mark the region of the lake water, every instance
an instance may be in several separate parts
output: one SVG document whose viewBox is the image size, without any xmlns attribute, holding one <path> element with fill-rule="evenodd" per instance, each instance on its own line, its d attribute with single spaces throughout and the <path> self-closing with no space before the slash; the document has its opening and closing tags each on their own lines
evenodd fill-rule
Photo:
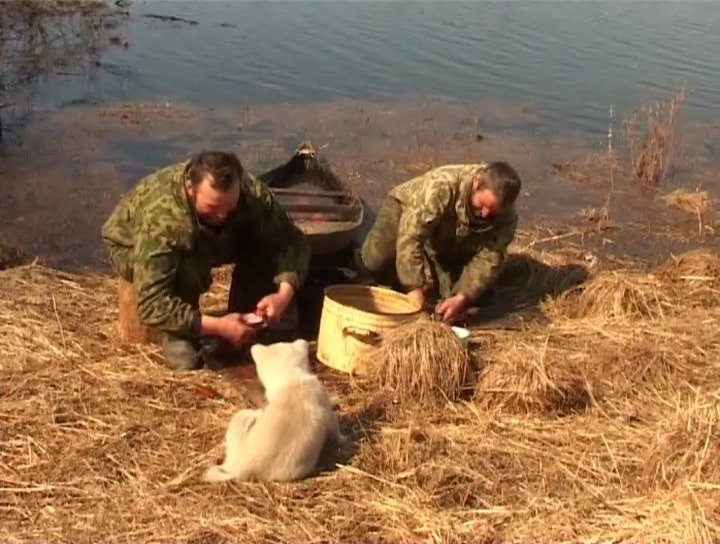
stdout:
<svg viewBox="0 0 720 544">
<path fill-rule="evenodd" d="M 92 101 L 155 100 L 159 99 L 204 104 L 249 104 L 325 102 L 343 98 L 380 101 L 407 95 L 436 95 L 468 100 L 497 100 L 528 104 L 539 113 L 538 123 L 557 128 L 575 128 L 603 133 L 607 131 L 611 105 L 618 112 L 634 106 L 658 92 L 688 83 L 688 113 L 695 118 L 716 117 L 719 111 L 720 3 L 692 1 L 500 1 L 496 2 L 316 1 L 283 2 L 161 1 L 132 2 L 132 20 L 120 30 L 130 48 L 113 48 L 102 58 L 102 68 L 86 81 L 71 77 L 53 81 L 42 96 L 64 103 L 81 99 Z M 171 15 L 191 20 L 198 24 L 172 23 L 146 18 L 147 14 Z"/>
<path fill-rule="evenodd" d="M 120 194 L 142 174 L 203 147 L 218 146 L 235 149 L 254 172 L 284 161 L 300 139 L 309 137 L 329 153 L 337 167 L 376 202 L 388 185 L 435 164 L 491 156 L 511 157 L 525 176 L 524 227 L 537 222 L 572 222 L 584 208 L 599 207 L 606 199 L 607 187 L 557 179 L 549 165 L 606 149 L 609 126 L 618 148 L 622 118 L 632 110 L 685 84 L 687 91 L 683 112 L 690 157 L 673 186 L 703 186 L 717 192 L 720 155 L 720 103 L 717 92 L 720 81 L 720 2 L 499 1 L 495 2 L 318 1 L 272 2 L 168 1 L 132 1 L 119 26 L 107 30 L 115 44 L 80 57 L 75 66 L 58 68 L 25 88 L 34 112 L 2 146 L 3 177 L 24 179 L 23 185 L 5 184 L 0 199 L 0 233 L 60 263 L 102 261 L 98 232 L 102 221 Z M 638 217 L 647 223 L 662 217 L 666 224 L 695 229 L 696 217 L 669 214 L 643 191 L 614 199 L 623 218 Z M 645 233 L 622 247 L 647 256 Z M 695 244 L 713 234 L 701 226 Z M 168 22 L 153 15 L 178 17 L 182 21 Z M 66 204 L 48 201 L 48 193 Z"/>
</svg>

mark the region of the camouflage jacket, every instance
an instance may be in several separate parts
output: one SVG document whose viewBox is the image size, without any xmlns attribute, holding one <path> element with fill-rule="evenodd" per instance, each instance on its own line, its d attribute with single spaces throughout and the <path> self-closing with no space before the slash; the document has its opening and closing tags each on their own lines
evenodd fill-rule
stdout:
<svg viewBox="0 0 720 544">
<path fill-rule="evenodd" d="M 196 278 L 194 291 L 201 293 L 210 288 L 212 267 L 234 263 L 263 268 L 273 275 L 274 283 L 289 282 L 296 290 L 304 280 L 309 265 L 310 247 L 302 231 L 296 227 L 264 184 L 248 174 L 244 178 L 237 209 L 231 214 L 222 229 L 215 230 L 200 225 L 190 204 L 185 189 L 186 172 L 189 161 L 169 166 L 144 177 L 122 198 L 102 228 L 103 239 L 108 248 L 124 249 L 116 253 L 124 255 L 119 264 L 115 261 L 116 272 L 133 283 L 137 293 L 139 317 L 142 323 L 168 332 L 197 335 L 200 327 L 198 310 L 178 295 L 176 277 L 179 270 Z"/>
<path fill-rule="evenodd" d="M 484 220 L 473 213 L 470 202 L 473 177 L 478 170 L 487 167 L 484 163 L 441 166 L 397 186 L 388 195 L 401 203 L 402 211 L 397 239 L 397 275 L 402 284 L 408 288 L 428 287 L 429 270 L 426 255 L 448 266 L 462 270 L 453 289 L 453 294 L 462 293 L 472 298 L 477 297 L 497 276 L 506 256 L 507 247 L 514 237 L 518 219 L 514 206 L 489 220 Z"/>
</svg>

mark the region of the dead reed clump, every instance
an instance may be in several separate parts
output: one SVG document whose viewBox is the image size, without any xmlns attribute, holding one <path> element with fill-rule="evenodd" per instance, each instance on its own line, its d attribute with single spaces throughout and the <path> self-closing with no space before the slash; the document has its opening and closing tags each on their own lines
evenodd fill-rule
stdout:
<svg viewBox="0 0 720 544">
<path fill-rule="evenodd" d="M 626 139 L 628 143 L 633 178 L 647 185 L 657 186 L 667 179 L 674 169 L 678 151 L 678 124 L 680 111 L 685 98 L 685 87 L 675 91 L 666 102 L 657 101 L 646 107 L 642 108 L 628 117 L 624 122 Z"/>
<path fill-rule="evenodd" d="M 661 279 L 672 282 L 680 282 L 689 287 L 703 285 L 714 288 L 720 287 L 720 255 L 715 251 L 707 249 L 697 249 L 676 256 L 672 256 L 659 266 L 657 273 Z"/>
<path fill-rule="evenodd" d="M 683 189 L 676 189 L 663 197 L 668 206 L 673 207 L 691 213 L 699 215 L 705 212 L 712 204 L 712 199 L 707 191 L 699 191 L 701 190 L 690 191 Z"/>
<path fill-rule="evenodd" d="M 649 318 L 662 318 L 671 305 L 668 295 L 659 281 L 651 276 L 637 272 L 623 271 L 603 271 L 581 286 L 570 290 L 555 299 L 548 300 L 543 306 L 543 310 L 551 316 L 576 319 L 585 318 L 594 318 L 617 319 L 630 317 Z"/>
<path fill-rule="evenodd" d="M 676 256 L 672 256 L 655 268 L 654 272 L 659 279 L 664 282 L 666 292 L 674 294 L 676 308 L 686 312 L 693 308 L 701 308 L 710 309 L 718 306 L 720 299 L 720 254 L 713 250 L 707 249 L 696 249 Z"/>
<path fill-rule="evenodd" d="M 422 320 L 402 325 L 384 334 L 379 347 L 362 356 L 359 365 L 367 369 L 370 381 L 392 391 L 401 402 L 410 402 L 422 405 L 431 405 L 459 400 L 468 389 L 472 372 L 470 356 L 466 348 L 448 325 L 428 320 Z"/>
<path fill-rule="evenodd" d="M 11 245 L 7 244 L 0 240 L 0 270 L 11 268 L 28 264 L 32 261 L 32 258 L 22 250 Z"/>
</svg>

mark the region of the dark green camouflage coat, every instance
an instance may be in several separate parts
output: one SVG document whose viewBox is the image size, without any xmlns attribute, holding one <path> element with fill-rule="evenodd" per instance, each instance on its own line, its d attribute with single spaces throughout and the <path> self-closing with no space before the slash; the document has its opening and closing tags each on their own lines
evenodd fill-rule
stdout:
<svg viewBox="0 0 720 544">
<path fill-rule="evenodd" d="M 391 190 L 388 197 L 398 200 L 402 210 L 398 227 L 396 249 L 396 267 L 399 280 L 407 288 L 427 287 L 428 280 L 431 276 L 424 252 L 447 268 L 460 267 L 459 277 L 450 294 L 462 293 L 474 299 L 496 278 L 505 259 L 508 246 L 514 237 L 518 219 L 514 206 L 489 220 L 484 220 L 474 214 L 470 204 L 472 183 L 476 173 L 487 165 L 482 163 L 450 165 L 439 167 L 399 185 Z"/>
<path fill-rule="evenodd" d="M 247 173 L 243 179 L 237 208 L 220 231 L 200 225 L 190 204 L 185 189 L 188 161 L 166 167 L 143 178 L 122 198 L 102 228 L 102 235 L 109 252 L 111 265 L 119 275 L 134 285 L 138 298 L 138 313 L 142 323 L 167 332 L 193 336 L 200 331 L 199 295 L 209 289 L 212 281 L 211 268 L 232 263 L 265 271 L 273 277 L 275 283 L 287 282 L 297 289 L 305 280 L 311 251 L 304 235 L 293 223 L 264 184 Z"/>
</svg>

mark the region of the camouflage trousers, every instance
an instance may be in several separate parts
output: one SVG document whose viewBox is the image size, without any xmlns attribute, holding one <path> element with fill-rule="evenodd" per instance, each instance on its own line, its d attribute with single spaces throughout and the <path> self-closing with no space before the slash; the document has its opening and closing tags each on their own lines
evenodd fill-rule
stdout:
<svg viewBox="0 0 720 544">
<path fill-rule="evenodd" d="M 378 212 L 376 220 L 361 248 L 359 257 L 361 266 L 372 275 L 377 282 L 386 284 L 397 290 L 405 290 L 398 279 L 396 265 L 397 251 L 396 253 L 397 237 L 402 211 L 400 203 L 392 198 L 386 198 Z M 465 263 L 452 263 L 444 262 L 437 258 L 435 250 L 427 243 L 424 252 L 424 258 L 427 266 L 426 271 L 426 285 L 433 286 L 425 293 L 430 302 L 444 299 L 452 295 L 463 270 Z"/>
<path fill-rule="evenodd" d="M 163 336 L 162 346 L 167 366 L 177 370 L 188 370 L 200 368 L 205 364 L 212 367 L 216 367 L 225 365 L 224 356 L 232 351 L 221 338 L 209 337 L 192 338 L 166 333 Z M 251 267 L 244 263 L 236 263 L 233 270 L 227 309 L 228 313 L 238 312 L 245 313 L 254 311 L 258 301 L 265 296 L 278 290 L 272 280 L 273 272 L 262 266 Z M 212 282 L 211 267 L 199 260 L 188 256 L 182 258 L 176 274 L 174 285 L 175 294 L 195 309 L 199 309 L 201 296 L 210 289 Z M 293 303 L 279 322 L 268 328 L 256 342 L 265 343 L 290 339 L 297 326 L 297 306 Z M 133 282 L 133 260 L 132 249 L 107 245 L 109 261 L 116 274 L 129 282 Z"/>
</svg>

